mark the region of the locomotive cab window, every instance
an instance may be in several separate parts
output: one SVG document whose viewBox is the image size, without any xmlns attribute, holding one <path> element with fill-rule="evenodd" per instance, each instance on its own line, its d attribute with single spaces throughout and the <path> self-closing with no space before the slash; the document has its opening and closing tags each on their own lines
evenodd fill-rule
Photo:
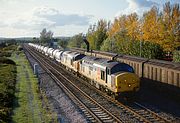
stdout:
<svg viewBox="0 0 180 123">
<path fill-rule="evenodd" d="M 104 80 L 105 80 L 105 72 L 101 70 L 101 79 Z"/>
<path fill-rule="evenodd" d="M 124 63 L 119 63 L 121 64 L 118 64 L 111 69 L 111 74 L 121 71 L 127 72 L 134 73 L 134 71 L 132 67 L 131 66 Z"/>
</svg>

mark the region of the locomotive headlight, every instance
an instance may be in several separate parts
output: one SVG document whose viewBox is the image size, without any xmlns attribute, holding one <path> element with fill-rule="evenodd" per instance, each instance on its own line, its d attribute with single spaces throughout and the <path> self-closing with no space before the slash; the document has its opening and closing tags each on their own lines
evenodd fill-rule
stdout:
<svg viewBox="0 0 180 123">
<path fill-rule="evenodd" d="M 129 84 L 128 87 L 131 87 L 131 84 Z"/>
<path fill-rule="evenodd" d="M 126 82 L 128 80 L 125 79 L 124 81 Z"/>
</svg>

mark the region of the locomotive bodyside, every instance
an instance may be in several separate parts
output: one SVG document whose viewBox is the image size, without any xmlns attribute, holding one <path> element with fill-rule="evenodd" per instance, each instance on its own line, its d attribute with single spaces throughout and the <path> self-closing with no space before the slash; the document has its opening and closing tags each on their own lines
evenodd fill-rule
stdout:
<svg viewBox="0 0 180 123">
<path fill-rule="evenodd" d="M 92 84 L 99 89 L 106 91 L 111 94 L 114 95 L 118 95 L 122 93 L 130 92 L 133 93 L 138 91 L 139 90 L 140 80 L 137 75 L 135 75 L 132 67 L 124 63 L 115 62 L 110 60 L 99 58 L 87 56 L 81 60 L 79 67 L 80 65 L 79 73 L 88 78 L 89 80 L 90 78 L 91 84 Z"/>
<path fill-rule="evenodd" d="M 75 71 L 77 71 L 77 65 L 75 68 L 76 63 L 74 62 L 76 61 L 83 58 L 84 56 L 85 55 L 75 52 L 65 51 L 62 55 L 61 59 L 61 63 L 71 69 Z"/>
</svg>

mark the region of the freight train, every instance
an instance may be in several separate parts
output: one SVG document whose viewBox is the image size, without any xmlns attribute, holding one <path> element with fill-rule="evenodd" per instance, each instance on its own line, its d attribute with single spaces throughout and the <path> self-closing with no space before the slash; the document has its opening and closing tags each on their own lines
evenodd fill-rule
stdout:
<svg viewBox="0 0 180 123">
<path fill-rule="evenodd" d="M 137 75 L 144 80 L 145 79 L 146 79 L 145 83 L 149 81 L 151 81 L 151 84 L 156 85 L 157 88 L 164 88 L 164 90 L 170 89 L 172 91 L 178 90 L 180 87 L 180 64 L 178 63 L 166 61 L 161 60 L 144 58 L 136 56 L 132 56 L 114 53 L 98 51 L 92 51 L 88 52 L 84 49 L 78 48 L 71 48 L 70 50 L 72 51 L 79 52 L 86 55 L 98 57 L 102 58 L 111 59 L 121 62 L 126 63 L 133 67 L 135 74 Z M 153 84 L 152 82 L 153 80 Z"/>
<path fill-rule="evenodd" d="M 133 68 L 129 65 L 125 63 L 115 61 L 108 59 L 95 57 L 93 56 L 87 56 L 83 54 L 77 52 L 71 51 L 65 51 L 63 50 L 50 48 L 35 44 L 29 43 L 28 45 L 35 48 L 38 51 L 55 60 L 65 67 L 69 70 L 75 72 L 76 74 L 89 80 L 90 84 L 94 86 L 100 90 L 117 99 L 117 98 L 122 97 L 130 97 L 136 93 L 140 88 L 140 81 L 139 77 L 135 74 Z"/>
</svg>

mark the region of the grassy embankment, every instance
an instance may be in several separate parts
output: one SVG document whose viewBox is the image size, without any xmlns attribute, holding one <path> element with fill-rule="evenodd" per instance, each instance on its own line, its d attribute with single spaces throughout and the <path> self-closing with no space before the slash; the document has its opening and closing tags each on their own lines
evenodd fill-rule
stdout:
<svg viewBox="0 0 180 123">
<path fill-rule="evenodd" d="M 56 120 L 56 115 L 51 113 L 47 106 L 48 106 L 48 104 L 47 100 L 43 95 L 43 102 L 42 104 L 41 96 L 39 93 L 38 85 L 38 81 L 36 76 L 34 75 L 29 63 L 24 54 L 25 53 L 21 53 L 18 55 L 13 55 L 12 59 L 16 62 L 17 66 L 17 80 L 15 96 L 16 98 L 14 103 L 14 107 L 12 119 L 13 122 L 21 123 L 25 122 L 24 123 L 38 122 L 36 123 L 45 122 L 55 122 Z M 45 105 L 45 108 L 43 108 L 43 105 Z"/>
<path fill-rule="evenodd" d="M 23 123 L 40 122 L 56 122 L 56 115 L 51 113 L 46 97 L 42 94 L 39 93 L 38 85 L 38 81 L 36 77 L 37 76 L 34 76 L 31 68 L 23 52 L 21 51 L 17 51 L 17 46 L 15 45 L 10 45 L 6 46 L 4 45 L 0 45 L 0 123 L 11 122 Z"/>
</svg>

